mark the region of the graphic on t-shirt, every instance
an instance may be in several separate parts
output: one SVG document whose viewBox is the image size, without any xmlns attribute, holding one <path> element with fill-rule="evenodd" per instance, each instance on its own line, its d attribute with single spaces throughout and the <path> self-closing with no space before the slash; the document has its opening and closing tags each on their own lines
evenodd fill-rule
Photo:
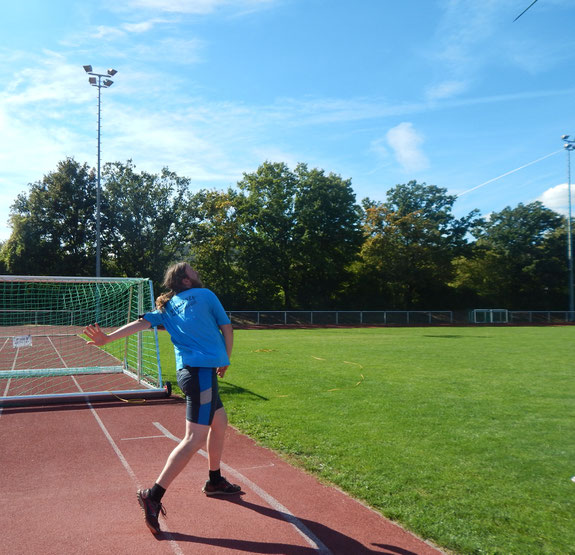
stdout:
<svg viewBox="0 0 575 555">
<path fill-rule="evenodd" d="M 194 306 L 197 302 L 194 296 L 192 296 L 187 300 L 185 308 L 185 317 L 193 317 L 194 307 Z"/>
<path fill-rule="evenodd" d="M 187 299 L 182 299 L 177 302 L 173 301 L 166 306 L 171 316 L 177 315 L 180 316 L 185 316 L 185 313 L 193 310 L 192 308 L 197 302 L 194 296 L 192 296 Z"/>
</svg>

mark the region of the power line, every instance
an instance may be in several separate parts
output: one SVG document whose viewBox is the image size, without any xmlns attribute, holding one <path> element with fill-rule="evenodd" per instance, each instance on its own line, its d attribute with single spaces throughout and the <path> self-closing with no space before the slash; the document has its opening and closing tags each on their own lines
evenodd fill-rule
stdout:
<svg viewBox="0 0 575 555">
<path fill-rule="evenodd" d="M 514 19 L 513 22 L 517 21 L 520 17 L 534 5 L 538 0 L 534 0 L 529 6 Z"/>
</svg>

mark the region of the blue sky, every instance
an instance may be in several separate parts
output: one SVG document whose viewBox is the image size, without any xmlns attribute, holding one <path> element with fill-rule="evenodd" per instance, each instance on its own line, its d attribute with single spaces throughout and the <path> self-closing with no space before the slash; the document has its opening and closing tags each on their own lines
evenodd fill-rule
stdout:
<svg viewBox="0 0 575 555">
<path fill-rule="evenodd" d="M 519 20 L 512 22 L 533 0 L 131 0 L 22 0 L 3 3 L 0 31 L 0 241 L 9 238 L 8 214 L 14 199 L 68 157 L 97 166 L 97 89 L 90 86 L 82 65 L 90 64 L 101 74 L 111 67 L 118 70 L 113 87 L 102 91 L 102 163 L 132 159 L 137 169 L 158 173 L 164 167 L 191 179 L 194 188 L 227 189 L 266 160 L 286 163 L 293 168 L 299 161 L 351 179 L 358 201 L 366 197 L 383 201 L 389 188 L 413 180 L 446 188 L 458 198 L 454 210 L 459 217 L 476 208 L 484 214 L 540 199 L 558 212 L 567 213 L 567 163 L 560 136 L 575 133 L 575 3 L 571 0 L 538 0 Z"/>
</svg>

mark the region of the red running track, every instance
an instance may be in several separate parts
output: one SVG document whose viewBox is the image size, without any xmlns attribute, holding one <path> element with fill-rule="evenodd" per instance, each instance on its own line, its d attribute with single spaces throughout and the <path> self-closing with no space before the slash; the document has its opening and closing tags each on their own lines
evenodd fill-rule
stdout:
<svg viewBox="0 0 575 555">
<path fill-rule="evenodd" d="M 203 496 L 200 490 L 207 477 L 205 453 L 201 451 L 171 486 L 163 499 L 168 515 L 160 520 L 164 533 L 155 538 L 146 527 L 135 495 L 137 487 L 150 487 L 185 428 L 185 406 L 179 398 L 141 404 L 109 403 L 52 407 L 0 408 L 0 480 L 3 508 L 0 512 L 0 554 L 170 554 L 174 555 L 244 553 L 299 555 L 340 554 L 436 555 L 441 552 L 338 490 L 321 484 L 312 476 L 289 465 L 269 450 L 260 447 L 247 437 L 229 428 L 221 473 L 243 487 L 244 494 L 221 498 Z"/>
</svg>

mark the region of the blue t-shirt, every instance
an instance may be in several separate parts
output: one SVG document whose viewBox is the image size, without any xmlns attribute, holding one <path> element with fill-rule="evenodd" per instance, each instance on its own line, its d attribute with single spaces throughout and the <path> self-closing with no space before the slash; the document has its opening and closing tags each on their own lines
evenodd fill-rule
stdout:
<svg viewBox="0 0 575 555">
<path fill-rule="evenodd" d="M 216 295 L 208 289 L 202 288 L 192 288 L 175 295 L 165 306 L 163 310 L 157 310 L 144 314 L 143 318 L 150 322 L 153 327 L 164 326 L 168 332 L 175 347 L 176 365 L 177 370 L 186 366 L 197 367 L 215 367 L 226 366 L 230 364 L 229 358 L 226 351 L 224 338 L 218 326 L 230 324 L 230 320 Z"/>
</svg>

